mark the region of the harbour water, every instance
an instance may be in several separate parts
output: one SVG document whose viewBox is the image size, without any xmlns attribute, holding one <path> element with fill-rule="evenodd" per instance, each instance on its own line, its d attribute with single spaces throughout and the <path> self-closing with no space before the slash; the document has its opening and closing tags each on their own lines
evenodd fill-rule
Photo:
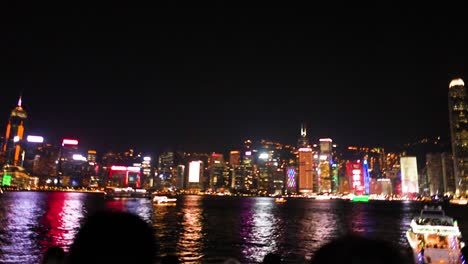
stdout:
<svg viewBox="0 0 468 264">
<path fill-rule="evenodd" d="M 282 255 L 286 263 L 305 263 L 321 245 L 347 232 L 354 232 L 395 242 L 408 247 L 405 235 L 412 217 L 419 212 L 424 203 L 412 201 L 371 201 L 367 203 L 341 200 L 318 200 L 302 198 L 288 198 L 287 203 L 275 203 L 273 198 L 261 197 L 201 196 L 194 195 L 179 196 L 176 205 L 154 205 L 150 199 L 116 199 L 106 200 L 102 195 L 89 193 L 55 192 L 6 192 L 0 196 L 0 263 L 39 263 L 45 250 L 51 246 L 59 246 L 68 249 L 84 217 L 97 210 L 108 208 L 135 213 L 153 225 L 156 230 L 159 243 L 159 255 L 176 254 L 183 263 L 220 263 L 231 256 L 244 263 L 259 263 L 268 252 L 276 252 Z M 448 204 L 443 207 L 447 214 L 457 219 L 462 233 L 468 237 L 468 206 Z"/>
</svg>

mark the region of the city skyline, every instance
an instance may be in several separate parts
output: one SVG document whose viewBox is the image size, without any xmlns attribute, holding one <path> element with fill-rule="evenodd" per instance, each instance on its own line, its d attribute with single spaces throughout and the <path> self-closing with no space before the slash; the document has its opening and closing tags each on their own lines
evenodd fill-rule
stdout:
<svg viewBox="0 0 468 264">
<path fill-rule="evenodd" d="M 19 94 L 23 95 L 23 105 L 28 115 L 27 131 L 59 142 L 63 137 L 78 138 L 84 145 L 102 150 L 133 147 L 149 151 L 159 151 L 169 147 L 194 151 L 220 151 L 236 148 L 245 138 L 264 139 L 295 145 L 300 134 L 300 124 L 305 121 L 308 125 L 308 135 L 312 141 L 327 137 L 342 145 L 382 146 L 386 147 L 415 141 L 424 137 L 449 137 L 448 104 L 448 86 L 452 78 L 466 78 L 466 54 L 461 41 L 456 41 L 463 24 L 456 8 L 445 6 L 424 10 L 401 9 L 381 4 L 365 9 L 348 8 L 328 10 L 317 8 L 307 13 L 300 8 L 264 9 L 262 13 L 255 9 L 181 9 L 166 7 L 163 3 L 161 7 L 139 8 L 112 7 L 108 10 L 78 8 L 70 13 L 65 13 L 28 9 L 12 9 L 8 15 L 10 28 L 4 34 L 7 40 L 1 43 L 1 68 L 0 129 L 4 132 L 10 111 L 15 107 Z"/>
</svg>

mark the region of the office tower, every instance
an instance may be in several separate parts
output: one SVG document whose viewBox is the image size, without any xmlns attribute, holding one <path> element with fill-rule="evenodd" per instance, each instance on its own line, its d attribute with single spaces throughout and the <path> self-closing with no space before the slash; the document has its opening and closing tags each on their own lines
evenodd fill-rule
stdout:
<svg viewBox="0 0 468 264">
<path fill-rule="evenodd" d="M 209 181 L 210 179 L 209 185 L 212 191 L 214 192 L 223 191 L 229 187 L 228 181 L 224 177 L 224 168 L 225 166 L 223 154 L 213 152 L 210 157 L 208 162 L 209 170 Z"/>
<path fill-rule="evenodd" d="M 298 141 L 298 152 L 299 160 L 298 165 L 299 169 L 299 173 L 298 178 L 299 176 L 298 189 L 299 193 L 304 194 L 302 195 L 307 195 L 313 192 L 313 186 L 314 168 L 312 148 L 308 145 L 309 141 L 308 141 L 306 128 L 301 127 L 301 136 Z"/>
<path fill-rule="evenodd" d="M 319 139 L 320 147 L 319 163 L 318 168 L 319 166 L 319 171 L 318 184 L 320 192 L 332 192 L 332 173 L 331 169 L 332 159 L 332 139 L 328 138 Z"/>
<path fill-rule="evenodd" d="M 240 151 L 234 150 L 232 151 L 230 151 L 230 157 L 229 161 L 230 166 L 235 166 L 240 165 Z"/>
<path fill-rule="evenodd" d="M 419 186 L 417 164 L 417 158 L 413 156 L 406 156 L 404 157 L 400 157 L 400 161 L 401 183 L 401 195 L 411 196 L 419 193 Z"/>
<path fill-rule="evenodd" d="M 426 153 L 426 166 L 428 185 L 429 192 L 430 196 L 437 195 L 441 196 L 447 194 L 454 194 L 455 190 L 455 181 L 453 175 L 453 164 L 452 157 L 446 153 Z"/>
<path fill-rule="evenodd" d="M 458 78 L 451 81 L 449 85 L 448 101 L 449 109 L 449 116 L 451 140 L 454 168 L 454 173 L 456 184 L 456 194 L 463 195 L 467 195 L 468 173 L 468 111 L 466 90 L 462 79 Z"/>
<path fill-rule="evenodd" d="M 87 154 L 87 158 L 88 162 L 96 162 L 96 154 L 97 154 L 96 150 L 88 150 Z"/>
<path fill-rule="evenodd" d="M 159 156 L 158 161 L 158 175 L 153 183 L 153 184 L 157 189 L 164 190 L 170 189 L 175 186 L 175 170 L 176 166 L 175 157 L 175 153 L 170 151 L 161 153 Z"/>
<path fill-rule="evenodd" d="M 188 178 L 187 187 L 188 191 L 192 193 L 197 193 L 201 191 L 202 190 L 204 165 L 202 161 L 200 160 L 194 160 L 189 162 Z"/>
<path fill-rule="evenodd" d="M 22 145 L 23 145 L 25 122 L 27 118 L 27 114 L 22 107 L 22 99 L 23 98 L 19 97 L 18 104 L 11 112 L 8 122 L 5 137 L 5 141 L 2 149 L 5 155 L 6 159 L 6 163 L 11 165 L 18 166 L 20 165 L 20 156 L 23 149 Z"/>
</svg>

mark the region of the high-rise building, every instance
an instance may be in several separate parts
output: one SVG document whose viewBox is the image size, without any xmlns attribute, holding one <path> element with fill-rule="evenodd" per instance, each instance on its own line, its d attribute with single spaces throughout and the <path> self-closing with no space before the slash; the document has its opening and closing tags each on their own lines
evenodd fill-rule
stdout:
<svg viewBox="0 0 468 264">
<path fill-rule="evenodd" d="M 318 168 L 319 166 L 318 184 L 320 192 L 332 192 L 332 177 L 331 164 L 333 163 L 332 156 L 332 139 L 328 138 L 319 139 L 320 145 L 320 150 L 319 161 Z"/>
<path fill-rule="evenodd" d="M 306 195 L 313 192 L 313 188 L 314 166 L 312 149 L 308 143 L 309 143 L 307 136 L 307 132 L 305 128 L 301 126 L 301 136 L 298 142 L 298 156 L 299 160 L 298 164 L 299 170 L 298 169 L 299 174 L 298 188 L 299 193 Z"/>
<path fill-rule="evenodd" d="M 413 195 L 419 193 L 418 173 L 417 166 L 417 158 L 413 156 L 403 156 L 405 157 L 400 157 L 401 187 L 400 195 Z"/>
<path fill-rule="evenodd" d="M 426 166 L 428 182 L 428 190 L 430 195 L 437 195 L 454 194 L 455 188 L 455 181 L 453 175 L 453 164 L 452 157 L 446 153 L 426 153 Z"/>
<path fill-rule="evenodd" d="M 87 158 L 88 162 L 96 162 L 96 154 L 97 154 L 96 150 L 88 150 L 87 154 Z"/>
<path fill-rule="evenodd" d="M 223 190 L 228 188 L 229 187 L 229 183 L 228 179 L 225 179 L 223 174 L 225 165 L 224 160 L 223 154 L 213 152 L 210 157 L 208 162 L 209 168 L 209 178 L 210 182 L 209 183 L 211 190 L 215 192 Z"/>
<path fill-rule="evenodd" d="M 230 158 L 229 160 L 230 166 L 235 166 L 240 165 L 240 151 L 236 150 L 232 150 L 234 151 L 230 151 Z"/>
<path fill-rule="evenodd" d="M 20 156 L 23 149 L 22 145 L 23 145 L 24 138 L 25 122 L 27 118 L 27 113 L 22 107 L 22 99 L 20 95 L 17 106 L 12 110 L 9 118 L 5 135 L 5 141 L 2 149 L 6 159 L 6 163 L 11 165 L 18 166 L 20 165 Z"/>
<path fill-rule="evenodd" d="M 450 125 L 451 143 L 453 155 L 454 173 L 456 184 L 456 194 L 465 195 L 467 194 L 468 174 L 468 113 L 467 96 L 463 80 L 459 78 L 451 81 L 449 85 L 448 101 L 449 109 L 449 119 Z"/>
</svg>

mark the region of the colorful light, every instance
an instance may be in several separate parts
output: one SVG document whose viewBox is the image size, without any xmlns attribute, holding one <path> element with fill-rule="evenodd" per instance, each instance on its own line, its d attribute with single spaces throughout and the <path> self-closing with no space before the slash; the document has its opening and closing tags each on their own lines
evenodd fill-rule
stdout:
<svg viewBox="0 0 468 264">
<path fill-rule="evenodd" d="M 296 172 L 294 168 L 291 168 L 287 170 L 287 174 L 288 178 L 287 185 L 288 187 L 292 188 L 296 186 L 296 182 L 295 179 Z"/>
</svg>

